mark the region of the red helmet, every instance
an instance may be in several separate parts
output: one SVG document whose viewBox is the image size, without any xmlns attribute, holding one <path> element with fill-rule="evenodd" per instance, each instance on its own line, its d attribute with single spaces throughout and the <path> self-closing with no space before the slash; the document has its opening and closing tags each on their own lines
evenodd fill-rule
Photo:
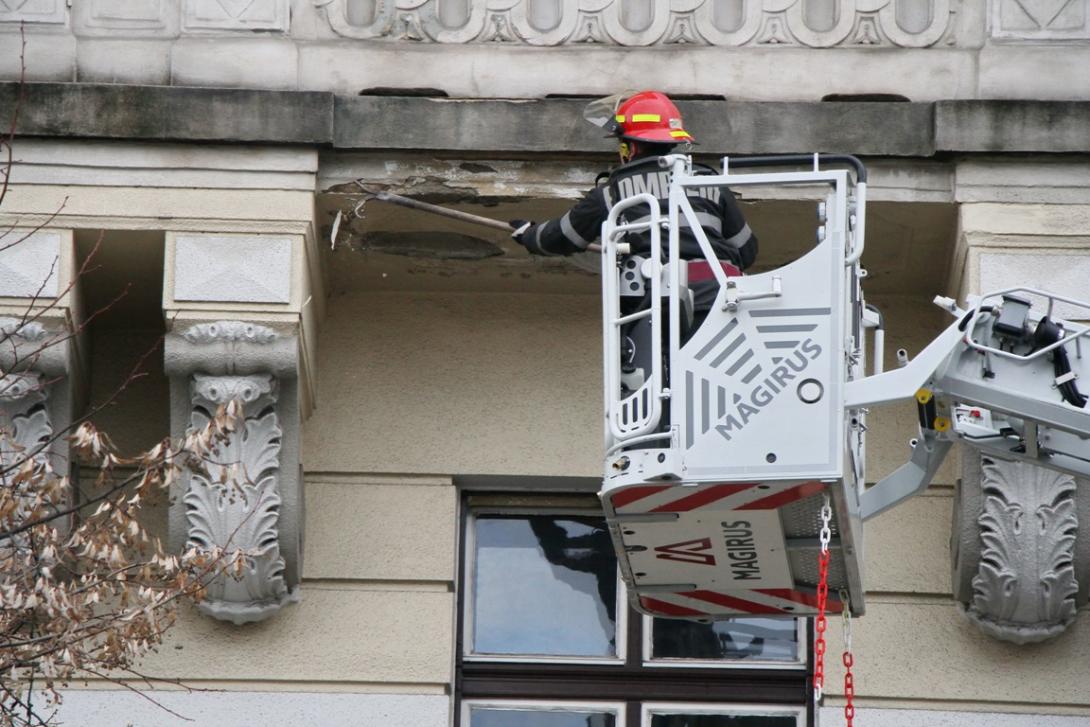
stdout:
<svg viewBox="0 0 1090 727">
<path fill-rule="evenodd" d="M 643 91 L 629 97 L 617 108 L 613 126 L 613 131 L 615 135 L 628 140 L 675 144 L 685 142 L 694 142 L 693 137 L 683 128 L 681 115 L 674 103 L 663 93 L 652 91 Z"/>
</svg>

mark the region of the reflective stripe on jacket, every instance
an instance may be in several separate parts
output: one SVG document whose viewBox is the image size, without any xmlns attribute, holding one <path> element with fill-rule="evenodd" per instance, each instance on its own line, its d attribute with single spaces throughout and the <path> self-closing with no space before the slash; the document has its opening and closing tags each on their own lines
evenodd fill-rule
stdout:
<svg viewBox="0 0 1090 727">
<path fill-rule="evenodd" d="M 659 200 L 661 213 L 668 212 L 669 172 L 659 167 L 659 156 L 636 159 L 612 171 L 605 186 L 596 187 L 560 218 L 532 226 L 523 234 L 523 241 L 531 252 L 546 255 L 567 255 L 584 251 L 589 243 L 597 239 L 612 202 L 635 194 L 648 193 Z M 689 189 L 689 197 L 696 219 L 720 259 L 734 263 L 744 270 L 756 259 L 758 247 L 757 238 L 746 223 L 730 189 L 724 186 L 708 186 Z M 704 257 L 686 219 L 682 220 L 680 232 L 681 255 L 683 259 L 696 259 Z M 647 253 L 650 248 L 649 233 L 629 233 L 628 240 L 634 253 Z M 635 207 L 623 213 L 624 222 L 635 222 L 647 216 L 648 211 Z"/>
</svg>

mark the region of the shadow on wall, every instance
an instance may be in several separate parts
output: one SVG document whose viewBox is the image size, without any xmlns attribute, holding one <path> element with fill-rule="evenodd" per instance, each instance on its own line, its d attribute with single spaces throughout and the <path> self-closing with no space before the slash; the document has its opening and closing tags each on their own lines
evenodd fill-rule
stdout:
<svg viewBox="0 0 1090 727">
<path fill-rule="evenodd" d="M 88 405 L 103 407 L 92 417 L 96 426 L 109 433 L 123 454 L 144 450 L 170 434 L 169 382 L 163 371 L 162 336 L 165 331 L 162 310 L 164 239 L 162 232 L 81 230 L 76 233 L 77 253 L 80 264 L 93 254 L 81 284 L 83 305 L 87 317 L 91 317 L 86 336 L 87 367 L 89 371 Z"/>
</svg>

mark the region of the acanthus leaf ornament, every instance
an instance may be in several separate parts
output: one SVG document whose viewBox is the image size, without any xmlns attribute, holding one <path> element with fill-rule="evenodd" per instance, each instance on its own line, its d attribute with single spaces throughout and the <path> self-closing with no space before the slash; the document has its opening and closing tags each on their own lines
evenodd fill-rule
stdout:
<svg viewBox="0 0 1090 727">
<path fill-rule="evenodd" d="M 1077 488 L 1074 477 L 1019 462 L 1009 462 L 983 457 L 980 466 L 980 483 L 964 479 L 956 506 L 955 523 L 963 532 L 954 531 L 955 593 L 967 618 L 991 637 L 1016 643 L 1030 643 L 1046 640 L 1062 633 L 1076 617 L 1078 586 L 1075 567 L 1075 542 L 1078 535 Z M 969 584 L 969 590 L 957 587 L 958 581 Z"/>
<path fill-rule="evenodd" d="M 219 406 L 235 399 L 243 402 L 243 422 L 237 431 L 228 434 L 201 469 L 190 473 L 184 501 L 188 528 L 186 547 L 207 551 L 220 547 L 227 555 L 228 564 L 239 553 L 244 565 L 239 573 L 229 572 L 218 574 L 208 585 L 206 598 L 198 605 L 201 611 L 214 617 L 238 623 L 265 619 L 296 598 L 284 579 L 285 562 L 280 552 L 278 530 L 281 501 L 278 486 L 282 432 L 275 409 L 278 393 L 275 379 L 270 376 L 194 376 L 192 386 L 193 408 L 190 422 L 193 429 L 204 428 Z"/>
</svg>

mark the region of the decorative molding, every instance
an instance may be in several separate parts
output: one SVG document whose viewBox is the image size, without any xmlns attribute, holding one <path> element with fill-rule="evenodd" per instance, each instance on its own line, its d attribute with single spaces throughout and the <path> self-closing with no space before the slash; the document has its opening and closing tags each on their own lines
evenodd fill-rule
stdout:
<svg viewBox="0 0 1090 727">
<path fill-rule="evenodd" d="M 270 373 L 278 377 L 294 378 L 297 374 L 298 343 L 295 336 L 282 336 L 272 329 L 265 326 L 247 322 L 225 320 L 192 325 L 179 334 L 169 337 L 165 364 L 168 375 L 185 377 L 194 372 L 223 375 Z"/>
<path fill-rule="evenodd" d="M 51 331 L 40 323 L 9 317 L 0 317 L 0 369 L 7 375 L 0 375 L 0 381 L 5 381 L 14 387 L 12 394 L 23 387 L 13 377 L 15 372 L 30 372 L 51 377 L 63 377 L 69 373 L 71 336 L 65 330 Z"/>
<path fill-rule="evenodd" d="M 180 301 L 270 303 L 289 303 L 291 299 L 292 271 L 292 242 L 291 238 L 229 235 L 179 235 L 174 240 L 174 299 Z"/>
<path fill-rule="evenodd" d="M 57 230 L 29 230 L 22 227 L 0 233 L 0 297 L 37 298 L 53 298 L 59 294 L 59 270 L 62 252 L 61 247 L 62 236 Z"/>
<path fill-rule="evenodd" d="M 0 375 L 0 407 L 11 405 L 23 406 L 28 398 L 37 400 L 31 404 L 40 404 L 45 401 L 46 393 L 43 387 L 40 374 L 32 372 Z M 17 436 L 13 440 L 18 444 L 22 444 L 25 438 Z M 47 427 L 51 430 L 51 426 L 47 424 Z M 9 428 L 8 433 L 14 430 Z"/>
<path fill-rule="evenodd" d="M 990 0 L 991 36 L 998 39 L 1034 41 L 1090 40 L 1090 5 L 1084 0 Z"/>
<path fill-rule="evenodd" d="M 205 471 L 189 473 L 179 484 L 178 500 L 171 508 L 171 536 L 174 547 L 222 548 L 228 552 L 240 550 L 245 554 L 245 567 L 240 574 L 221 574 L 214 579 L 200 608 L 204 614 L 238 624 L 266 619 L 297 598 L 302 550 L 302 476 L 298 465 L 299 421 L 295 372 L 298 340 L 252 322 L 226 320 L 195 324 L 166 338 L 166 368 L 172 379 L 173 429 L 194 430 L 205 426 L 220 406 L 236 399 L 242 403 L 242 424 L 207 457 Z"/>
<path fill-rule="evenodd" d="M 182 24 L 184 30 L 245 31 L 275 31 L 287 33 L 290 26 L 290 13 L 289 0 L 184 0 Z"/>
<path fill-rule="evenodd" d="M 182 335 L 188 342 L 198 344 L 225 343 L 250 343 L 265 344 L 273 342 L 277 337 L 276 332 L 267 327 L 247 322 L 226 320 L 194 325 L 186 330 Z"/>
<path fill-rule="evenodd" d="M 590 44 L 629 46 L 674 45 L 852 47 L 929 47 L 943 40 L 952 45 L 953 0 L 841 0 L 819 4 L 804 0 L 736 0 L 733 4 L 716 0 L 506 0 L 471 0 L 459 5 L 436 0 L 313 0 L 316 7 L 325 9 L 327 19 L 336 34 L 352 38 L 444 43 L 506 43 L 544 46 Z"/>
<path fill-rule="evenodd" d="M 179 23 L 179 6 L 176 0 L 86 0 L 75 4 L 73 21 L 77 35 L 114 36 L 121 38 L 173 36 L 177 34 Z"/>
<path fill-rule="evenodd" d="M 0 23 L 56 24 L 64 24 L 67 19 L 67 5 L 65 0 L 0 0 Z"/>
<path fill-rule="evenodd" d="M 43 325 L 33 321 L 24 322 L 18 319 L 12 318 L 0 318 L 0 335 L 5 340 L 13 336 L 25 342 L 36 342 L 42 340 L 49 334 Z"/>
<path fill-rule="evenodd" d="M 979 461 L 980 481 L 974 482 L 968 467 L 956 502 L 953 556 L 954 594 L 967 618 L 987 634 L 1001 640 L 1022 644 L 1047 640 L 1061 634 L 1076 617 L 1078 590 L 1075 567 L 1078 518 L 1076 507 L 1076 482 L 1072 476 L 1022 463 L 981 458 L 972 450 L 962 453 Z"/>
</svg>

